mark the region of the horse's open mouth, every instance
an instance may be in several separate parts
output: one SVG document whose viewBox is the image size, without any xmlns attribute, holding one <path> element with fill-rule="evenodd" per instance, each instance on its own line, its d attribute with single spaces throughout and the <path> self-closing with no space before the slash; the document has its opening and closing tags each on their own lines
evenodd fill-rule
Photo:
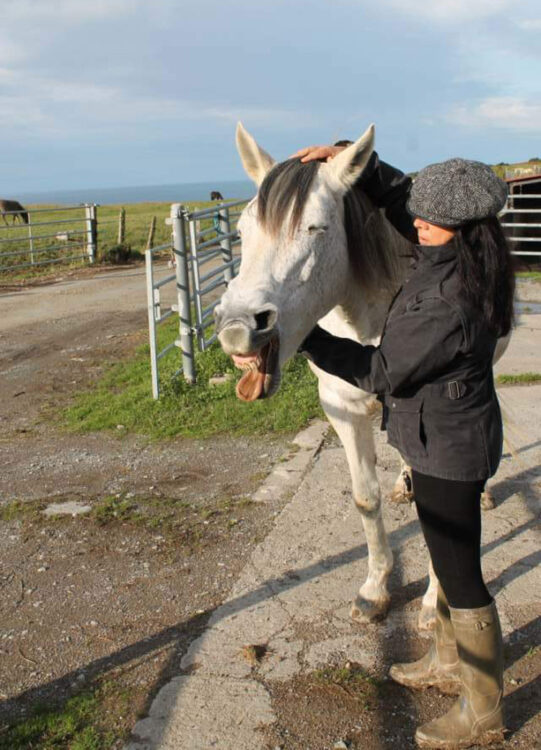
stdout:
<svg viewBox="0 0 541 750">
<path fill-rule="evenodd" d="M 245 372 L 238 382 L 236 388 L 237 397 L 244 401 L 252 401 L 272 395 L 278 386 L 280 377 L 278 365 L 279 339 L 275 335 L 269 342 L 258 351 L 245 355 L 232 355 L 233 362 L 237 367 Z"/>
</svg>

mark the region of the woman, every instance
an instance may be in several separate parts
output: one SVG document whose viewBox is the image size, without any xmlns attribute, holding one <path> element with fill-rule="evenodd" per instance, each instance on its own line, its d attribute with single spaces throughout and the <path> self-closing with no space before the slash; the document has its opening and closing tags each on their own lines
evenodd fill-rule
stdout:
<svg viewBox="0 0 541 750">
<path fill-rule="evenodd" d="M 414 227 L 419 239 L 411 273 L 391 304 L 379 347 L 364 346 L 352 340 L 337 338 L 316 326 L 299 349 L 320 368 L 382 398 L 388 440 L 412 466 L 413 489 L 420 522 L 439 583 L 436 627 L 430 651 L 416 663 L 392 665 L 391 678 L 414 689 L 435 685 L 461 694 L 449 713 L 417 729 L 416 740 L 421 747 L 446 748 L 486 744 L 503 740 L 503 655 L 501 631 L 495 604 L 485 585 L 480 564 L 480 499 L 486 480 L 496 472 L 502 452 L 502 421 L 493 382 L 492 361 L 497 339 L 510 333 L 513 314 L 514 276 L 510 254 L 496 216 L 506 201 L 507 187 L 486 164 L 456 158 L 424 168 L 413 184 L 409 178 L 373 156 L 358 185 L 383 209 L 396 228 L 408 237 Z M 315 146 L 297 153 L 303 160 L 332 158 L 341 148 Z"/>
</svg>

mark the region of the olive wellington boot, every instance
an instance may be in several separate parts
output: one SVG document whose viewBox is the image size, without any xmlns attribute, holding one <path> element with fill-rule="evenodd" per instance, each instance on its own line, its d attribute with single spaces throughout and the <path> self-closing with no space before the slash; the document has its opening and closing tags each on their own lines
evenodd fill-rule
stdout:
<svg viewBox="0 0 541 750">
<path fill-rule="evenodd" d="M 459 694 L 462 684 L 460 677 L 459 660 L 453 628 L 450 617 L 449 605 L 440 584 L 439 584 L 436 611 L 436 623 L 432 638 L 432 643 L 428 652 L 420 659 L 414 662 L 394 664 L 390 670 L 390 675 L 393 680 L 408 687 L 416 689 L 423 689 L 434 686 L 446 693 Z"/>
<path fill-rule="evenodd" d="M 460 672 L 463 685 L 460 696 L 447 714 L 418 728 L 415 736 L 418 746 L 425 748 L 467 748 L 473 745 L 486 745 L 504 740 L 503 691 L 503 647 L 501 629 L 495 603 L 472 610 L 450 608 L 451 620 L 455 634 L 460 662 Z"/>
</svg>

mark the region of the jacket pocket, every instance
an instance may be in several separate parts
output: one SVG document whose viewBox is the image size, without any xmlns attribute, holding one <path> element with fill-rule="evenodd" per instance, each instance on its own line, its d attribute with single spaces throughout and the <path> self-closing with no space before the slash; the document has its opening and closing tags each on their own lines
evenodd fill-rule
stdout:
<svg viewBox="0 0 541 750">
<path fill-rule="evenodd" d="M 388 411 L 388 422 L 387 427 L 389 442 L 395 446 L 405 457 L 416 458 L 423 458 L 427 456 L 426 436 L 422 417 L 423 407 L 423 398 L 399 398 L 388 395 L 385 400 Z"/>
</svg>

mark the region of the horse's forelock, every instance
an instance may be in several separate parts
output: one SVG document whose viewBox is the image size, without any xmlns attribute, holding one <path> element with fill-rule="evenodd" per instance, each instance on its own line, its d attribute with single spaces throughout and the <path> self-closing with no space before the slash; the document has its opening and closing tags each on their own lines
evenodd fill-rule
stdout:
<svg viewBox="0 0 541 750">
<path fill-rule="evenodd" d="M 353 274 L 358 282 L 366 291 L 394 285 L 398 276 L 400 264 L 395 243 L 386 230 L 382 217 L 359 187 L 355 186 L 344 195 L 344 222 L 347 238 L 348 254 Z M 257 197 L 257 219 L 263 229 L 272 236 L 277 236 L 289 216 L 288 232 L 291 237 L 298 227 L 320 164 L 317 160 L 305 163 L 295 158 L 276 164 L 268 173 L 260 186 Z"/>
<path fill-rule="evenodd" d="M 315 161 L 304 163 L 295 158 L 276 164 L 268 173 L 259 188 L 257 200 L 259 224 L 272 236 L 277 236 L 292 206 L 288 230 L 291 237 L 298 227 L 316 174 L 319 168 L 319 162 Z"/>
</svg>

